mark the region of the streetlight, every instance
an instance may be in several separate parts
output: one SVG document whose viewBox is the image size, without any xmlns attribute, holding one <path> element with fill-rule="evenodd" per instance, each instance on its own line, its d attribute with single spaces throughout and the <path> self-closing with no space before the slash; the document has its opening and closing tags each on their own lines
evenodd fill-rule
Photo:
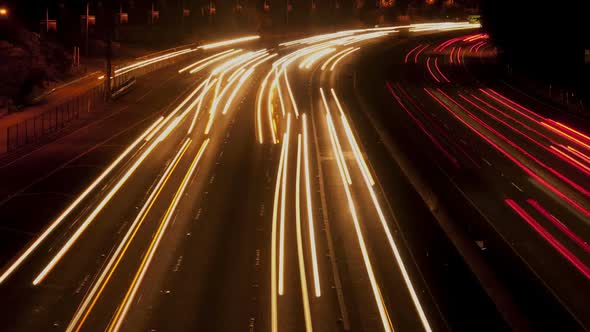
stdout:
<svg viewBox="0 0 590 332">
<path fill-rule="evenodd" d="M 8 9 L 4 7 L 0 7 L 0 17 L 8 17 L 9 12 Z"/>
</svg>

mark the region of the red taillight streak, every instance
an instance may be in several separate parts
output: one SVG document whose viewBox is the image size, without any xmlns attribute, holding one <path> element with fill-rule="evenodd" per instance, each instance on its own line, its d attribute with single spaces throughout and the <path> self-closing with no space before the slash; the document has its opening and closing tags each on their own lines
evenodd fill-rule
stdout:
<svg viewBox="0 0 590 332">
<path fill-rule="evenodd" d="M 571 166 L 588 175 L 590 175 L 590 168 L 588 168 L 583 165 L 579 164 L 576 160 L 572 160 L 568 155 L 564 156 L 560 150 L 558 154 L 551 148 L 547 148 L 547 147 L 531 137 L 527 135 L 503 120 L 497 117 L 471 101 L 463 95 L 459 94 L 459 96 L 470 104 L 494 119 L 527 139 L 543 149 L 559 158 Z M 546 167 L 545 165 L 537 161 L 542 166 L 548 169 L 560 178 L 565 177 L 559 173 L 555 174 L 555 171 L 551 168 Z M 571 185 L 579 190 L 582 189 L 582 191 L 586 193 L 586 195 L 590 197 L 590 193 L 583 188 L 578 189 L 578 185 L 572 182 Z M 550 141 L 554 144 L 558 144 L 552 141 Z M 565 179 L 564 181 L 569 181 L 569 179 Z M 533 158 L 533 160 L 537 160 Z"/>
<path fill-rule="evenodd" d="M 414 57 L 414 63 L 418 63 L 418 61 L 419 55 L 429 47 L 429 44 L 426 44 L 425 46 L 417 51 Z"/>
<path fill-rule="evenodd" d="M 496 95 L 498 97 L 502 99 L 506 102 L 508 102 L 517 107 L 527 112 L 532 116 L 537 118 L 537 121 L 541 120 L 545 120 L 545 118 L 539 115 L 535 112 L 512 100 L 506 97 L 501 94 L 490 88 L 487 89 L 489 92 L 487 92 L 483 89 L 480 88 L 479 90 L 489 96 L 497 100 L 499 99 L 493 97 L 488 93 L 490 92 Z M 509 106 L 511 109 L 513 108 Z"/>
<path fill-rule="evenodd" d="M 542 125 L 548 129 L 562 137 L 581 145 L 590 150 L 590 145 L 586 144 L 574 137 L 558 129 L 546 122 L 547 121 L 552 121 L 554 120 L 547 119 L 538 115 L 532 111 L 525 107 L 503 96 L 496 92 L 491 89 L 487 89 L 492 92 L 522 109 L 538 119 L 535 119 L 503 101 L 487 92 L 483 89 L 478 89 L 483 93 L 512 110 L 524 116 L 530 120 L 538 123 Z"/>
<path fill-rule="evenodd" d="M 587 149 L 590 150 L 590 145 L 589 145 L 570 135 L 552 126 L 546 122 L 540 122 L 541 124 L 542 125 L 561 136 L 566 138 L 573 142 L 574 142 Z"/>
<path fill-rule="evenodd" d="M 571 134 L 572 134 L 587 143 L 590 143 L 590 137 L 585 134 L 566 125 L 554 120 L 550 120 L 550 121 L 559 126 L 563 128 Z"/>
<path fill-rule="evenodd" d="M 590 174 L 590 168 L 587 166 L 581 163 L 581 162 L 555 147 L 556 146 L 551 145 L 551 149 L 552 149 L 560 154 L 567 159 L 583 168 L 587 174 Z"/>
<path fill-rule="evenodd" d="M 455 48 L 454 46 L 451 50 L 449 57 L 449 60 L 452 65 L 454 62 L 453 53 L 454 55 Z"/>
<path fill-rule="evenodd" d="M 482 42 L 480 45 L 475 48 L 475 52 L 478 53 L 483 46 L 487 44 L 487 42 Z"/>
<path fill-rule="evenodd" d="M 397 83 L 397 87 L 406 99 L 410 101 L 414 108 L 421 112 L 421 113 L 432 125 L 436 130 L 439 133 L 443 136 L 447 143 L 457 150 L 473 163 L 476 167 L 480 168 L 481 166 L 463 149 L 460 145 L 455 143 L 455 140 L 451 139 L 447 133 L 438 125 L 436 123 L 434 119 L 416 103 L 412 97 L 403 89 L 399 83 Z"/>
<path fill-rule="evenodd" d="M 462 40 L 465 42 L 472 42 L 481 39 L 486 39 L 490 37 L 487 34 L 483 33 L 480 34 L 478 34 L 466 37 L 466 38 Z"/>
<path fill-rule="evenodd" d="M 565 258 L 581 272 L 586 278 L 590 279 L 590 269 L 576 256 L 570 251 L 558 240 L 552 235 L 530 215 L 514 201 L 510 199 L 505 199 L 505 203 L 510 207 L 524 220 L 540 235 L 550 244 Z"/>
<path fill-rule="evenodd" d="M 590 245 L 561 222 L 561 221 L 551 214 L 536 201 L 532 199 L 527 199 L 527 202 L 541 214 L 550 221 L 565 234 L 574 242 L 579 246 L 586 252 L 590 253 Z"/>
<path fill-rule="evenodd" d="M 475 52 L 474 51 L 474 49 L 481 44 L 485 42 L 481 41 L 473 45 L 469 48 L 469 53 Z"/>
<path fill-rule="evenodd" d="M 512 161 L 519 167 L 527 174 L 535 179 L 547 188 L 560 197 L 586 216 L 590 217 L 590 211 L 587 210 L 582 206 L 568 197 L 539 176 L 523 164 L 512 156 L 507 152 L 480 132 L 457 115 L 445 104 L 439 99 L 435 96 L 426 88 L 423 89 L 444 108 L 448 111 L 458 120 L 473 131 L 475 133 Z"/>
<path fill-rule="evenodd" d="M 437 62 L 438 58 L 435 58 L 434 63 L 435 68 L 437 71 L 445 81 L 446 82 L 450 82 L 450 80 L 444 75 L 440 69 L 439 70 L 438 64 Z"/>
<path fill-rule="evenodd" d="M 404 61 L 404 63 L 408 63 L 409 56 L 417 49 L 423 45 L 421 44 L 419 44 L 419 45 L 409 51 L 406 55 Z"/>
<path fill-rule="evenodd" d="M 428 57 L 426 63 L 427 69 L 430 74 L 435 80 L 436 82 L 440 83 L 440 81 L 434 74 L 430 66 L 430 59 L 432 58 Z"/>
<path fill-rule="evenodd" d="M 548 136 L 538 131 L 527 125 L 523 122 L 519 120 L 512 116 L 511 116 L 492 105 L 479 98 L 473 94 L 471 94 L 471 98 L 472 97 L 486 106 L 491 109 L 516 122 L 526 128 L 526 129 L 531 131 L 549 141 L 553 144 L 558 144 Z M 535 120 L 531 119 L 531 120 L 537 124 L 539 124 L 539 122 Z"/>
<path fill-rule="evenodd" d="M 569 150 L 577 156 L 585 161 L 585 162 L 590 163 L 590 158 L 588 155 L 584 154 L 576 149 L 570 146 L 567 146 L 568 151 Z"/>
<path fill-rule="evenodd" d="M 445 48 L 458 41 L 462 39 L 462 37 L 457 37 L 448 40 L 442 43 L 433 50 L 436 51 L 440 51 L 440 52 L 444 51 Z"/>
<path fill-rule="evenodd" d="M 497 131 L 480 119 L 474 115 L 459 103 L 445 93 L 441 89 L 437 89 L 439 92 L 469 115 L 473 119 L 488 130 L 503 140 L 511 146 L 516 149 L 529 158 L 556 176 L 563 181 L 567 183 L 571 186 L 585 195 L 590 197 L 590 192 L 584 188 L 563 175 L 547 165 L 541 161 Z M 513 130 L 519 132 L 514 127 Z"/>
<path fill-rule="evenodd" d="M 428 132 L 425 127 L 409 110 L 402 102 L 398 95 L 394 91 L 388 82 L 385 82 L 390 92 L 402 108 L 413 120 L 418 126 L 429 138 L 434 145 L 451 161 L 456 168 L 460 168 L 458 161 L 435 139 L 433 135 Z"/>
</svg>

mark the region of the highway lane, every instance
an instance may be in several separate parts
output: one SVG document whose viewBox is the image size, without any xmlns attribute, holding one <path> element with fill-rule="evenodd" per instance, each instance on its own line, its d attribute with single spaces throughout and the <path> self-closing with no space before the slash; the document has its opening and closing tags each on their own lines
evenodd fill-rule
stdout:
<svg viewBox="0 0 590 332">
<path fill-rule="evenodd" d="M 351 224 L 347 224 L 338 226 L 340 228 L 338 236 L 345 237 L 344 243 L 358 243 L 359 247 L 355 248 L 350 246 L 345 246 L 344 253 L 346 257 L 342 260 L 347 262 L 342 269 L 346 271 L 345 279 L 351 278 L 346 282 L 351 282 L 344 289 L 345 295 L 347 290 L 352 293 L 356 293 L 347 300 L 346 307 L 351 309 L 353 318 L 352 319 L 353 328 L 373 330 L 382 328 L 389 329 L 396 325 L 402 329 L 406 328 L 417 329 L 423 328 L 430 329 L 430 324 L 427 319 L 420 321 L 421 308 L 416 315 L 415 307 L 421 307 L 419 298 L 416 301 L 410 300 L 410 296 L 397 298 L 394 300 L 390 298 L 385 301 L 381 295 L 379 283 L 374 276 L 373 267 L 369 252 L 366 248 L 366 241 L 362 235 L 363 231 L 357 218 L 353 218 L 353 229 L 351 229 Z M 347 162 L 334 162 L 340 157 L 334 157 L 339 149 L 333 147 L 340 145 L 325 135 L 329 131 L 325 125 L 323 128 L 323 141 L 318 148 L 324 151 L 319 154 L 326 156 L 319 159 L 326 159 L 325 163 L 330 166 L 330 173 L 326 176 L 322 176 L 323 182 L 329 182 L 330 186 L 327 200 L 334 204 L 328 207 L 328 215 L 332 214 L 339 225 L 345 220 L 351 218 L 350 212 L 347 213 L 346 208 L 342 210 L 342 205 L 347 206 L 349 201 L 354 201 L 353 194 L 348 190 L 342 191 L 342 186 L 341 179 L 345 178 L 342 164 Z M 297 110 L 307 109 L 307 104 L 300 104 L 300 101 L 293 103 L 285 102 L 286 97 L 281 98 L 281 89 L 283 89 L 282 95 L 290 95 L 289 91 L 290 89 L 285 76 L 285 87 L 281 87 L 279 80 L 279 89 L 269 91 L 275 91 L 279 98 L 280 103 L 274 104 L 281 110 L 286 109 L 293 110 L 292 115 L 297 115 Z M 308 56 L 307 61 L 304 57 L 299 68 L 305 70 L 306 65 L 313 61 L 326 55 L 321 52 L 322 48 L 318 47 L 307 53 L 300 53 Z M 399 278 L 400 271 L 395 271 L 390 275 L 383 271 L 378 271 L 389 277 L 385 287 L 397 284 L 391 280 L 398 279 L 398 286 L 393 286 L 397 289 L 414 288 L 406 285 Z M 387 238 L 379 239 L 377 235 L 371 235 L 370 246 L 376 246 L 380 243 L 388 243 Z M 377 216 L 366 211 L 364 209 L 358 208 L 362 213 L 362 219 L 375 220 Z M 317 91 L 311 99 L 312 106 L 318 103 L 323 104 Z M 431 318 L 436 326 L 442 328 L 439 319 L 435 313 Z M 370 197 L 365 191 L 365 195 L 355 193 L 356 199 Z M 361 290 L 372 289 L 373 294 L 373 298 L 366 296 L 366 292 Z M 378 262 L 387 261 L 391 261 L 391 256 L 387 259 L 382 259 L 387 256 L 383 256 L 377 259 Z M 280 295 L 280 263 L 279 268 L 278 286 Z M 365 201 L 365 204 L 359 204 L 359 206 L 367 205 L 371 206 L 372 202 Z M 362 176 L 358 172 L 356 180 L 362 181 Z M 312 117 L 315 119 L 317 112 L 312 110 Z M 391 266 L 386 264 L 385 271 L 390 270 Z M 393 321 L 389 316 L 389 310 L 393 311 L 392 312 Z M 360 275 L 368 273 L 369 278 L 363 277 Z M 281 77 L 280 70 L 274 77 Z M 383 235 L 383 231 L 381 228 L 377 234 Z M 336 168 L 336 164 L 340 164 L 340 170 Z M 330 140 L 332 140 L 332 145 L 333 149 L 330 148 Z M 428 313 L 432 314 L 432 308 L 430 308 Z M 325 117 L 319 116 L 320 121 Z M 287 66 L 290 60 L 286 60 Z M 342 236 L 342 232 L 347 235 Z M 295 107 L 296 103 L 300 106 Z M 258 128 L 263 127 L 259 124 Z M 321 106 L 316 109 L 322 109 Z M 389 294 L 392 292 L 383 292 Z M 283 104 L 287 104 L 286 108 Z M 307 86 L 314 86 L 310 84 Z M 362 292 L 362 294 L 355 292 Z M 428 316 L 424 314 L 421 316 Z M 343 188 L 346 189 L 347 185 Z M 391 301 L 391 303 L 385 303 Z"/>
<path fill-rule="evenodd" d="M 584 237 L 586 233 L 584 209 L 585 203 L 583 191 L 585 176 L 577 166 L 565 160 L 561 154 L 554 153 L 546 141 L 563 143 L 565 139 L 570 139 L 541 123 L 546 122 L 559 127 L 548 119 L 535 118 L 534 112 L 529 113 L 523 106 L 508 100 L 479 82 L 465 79 L 464 67 L 450 64 L 451 46 L 447 51 L 427 52 L 419 55 L 417 65 L 405 54 L 398 52 L 397 63 L 404 63 L 404 55 L 413 63 L 406 65 L 392 65 L 387 69 L 391 86 L 389 93 L 393 106 L 383 106 L 395 112 L 386 116 L 393 118 L 401 117 L 406 122 L 413 123 L 411 133 L 407 128 L 389 129 L 390 133 L 401 130 L 407 133 L 394 135 L 399 141 L 403 135 L 412 136 L 411 140 L 427 147 L 427 158 L 434 160 L 463 192 L 472 203 L 487 219 L 486 223 L 501 235 L 527 264 L 524 270 L 531 269 L 538 275 L 528 274 L 533 282 L 541 278 L 550 291 L 544 290 L 535 301 L 519 300 L 531 316 L 553 326 L 568 326 L 572 329 L 579 329 L 584 320 L 584 310 L 579 288 L 586 286 L 583 263 L 579 264 L 577 260 L 585 261 Z M 474 239 L 483 239 L 490 231 L 478 225 L 472 235 Z M 490 247 L 488 260 L 502 260 L 509 266 L 510 259 L 503 258 Z M 543 310 L 534 302 L 558 308 L 546 316 L 540 315 Z M 442 45 L 442 40 L 421 40 L 422 44 Z M 435 64 L 444 72 L 448 82 L 440 75 Z M 392 67 L 401 72 L 403 77 L 390 71 Z M 555 300 L 554 295 L 565 305 L 566 310 Z M 520 205 L 530 212 L 521 213 Z M 407 51 L 414 49 L 415 45 L 408 45 Z M 555 215 L 561 222 L 557 222 L 550 215 Z M 521 166 L 531 170 L 528 175 Z M 464 78 L 455 82 L 455 76 Z M 494 144 L 506 152 L 500 152 Z M 465 37 L 453 38 L 460 41 Z M 533 104 L 527 108 L 536 109 Z"/>
<path fill-rule="evenodd" d="M 102 113 L 97 115 L 98 119 L 72 131 L 52 144 L 42 146 L 16 159 L 2 165 L 1 171 L 5 180 L 2 186 L 2 206 L 3 226 L 8 228 L 2 242 L 2 256 L 5 261 L 11 258 L 31 237 L 30 233 L 35 233 L 42 227 L 42 223 L 56 215 L 67 206 L 66 197 L 74 197 L 103 169 L 143 130 L 153 121 L 157 112 L 166 111 L 167 106 L 177 97 L 176 92 L 185 90 L 192 82 L 188 80 L 177 80 L 171 79 L 154 81 L 155 75 L 147 82 L 138 82 L 138 89 L 125 96 Z M 105 131 L 103 127 L 108 127 L 110 131 Z M 29 209 L 35 205 L 37 209 Z M 173 71 L 168 72 L 171 76 Z"/>
<path fill-rule="evenodd" d="M 129 213 L 132 213 L 134 209 L 132 200 L 127 201 L 123 200 L 121 201 L 125 204 L 122 206 L 114 207 L 115 215 L 121 217 L 125 216 L 119 216 L 121 213 L 121 211 L 129 211 Z M 139 184 L 136 189 L 135 185 L 131 188 L 133 192 L 131 195 L 133 197 L 142 198 L 142 188 Z M 144 182 L 150 183 L 150 176 L 146 176 L 144 177 L 140 177 L 140 180 Z M 76 285 L 80 284 L 79 279 L 78 282 L 66 283 L 69 287 L 76 287 Z M 88 260 L 88 257 L 79 257 L 83 262 L 87 261 L 95 263 L 94 269 L 96 267 L 96 263 L 93 262 L 93 260 Z M 164 160 L 157 160 L 158 158 L 153 161 L 152 165 L 158 165 L 159 162 Z M 81 284 L 85 284 L 88 280 L 87 280 L 90 275 L 86 275 Z M 60 297 L 53 295 L 48 297 L 54 300 Z M 100 254 L 103 257 L 108 253 L 108 249 Z M 110 223 L 106 224 L 104 223 L 102 224 L 113 226 L 118 225 L 115 223 Z M 158 154 L 158 156 L 160 159 L 166 154 Z M 113 229 L 109 229 L 109 233 L 114 234 Z M 45 319 L 45 324 L 49 323 Z M 94 246 L 98 245 L 95 241 Z M 25 320 L 21 320 L 21 322 L 25 322 Z M 77 266 L 76 270 L 80 269 Z M 115 180 L 111 180 L 112 183 Z"/>
<path fill-rule="evenodd" d="M 393 212 L 391 205 L 406 210 L 395 194 L 386 197 L 370 160 L 364 160 L 363 144 L 357 142 L 355 125 L 347 120 L 346 105 L 338 103 L 338 91 L 331 91 L 339 70 L 367 41 L 397 33 L 395 28 L 343 32 L 278 46 L 277 50 L 225 50 L 189 68 L 210 74 L 193 76 L 187 68 L 181 75 L 194 78 L 193 89 L 183 93 L 183 103 L 177 102 L 129 147 L 130 151 L 96 193 L 75 210 L 75 216 L 50 239 L 51 252 L 35 255 L 18 270 L 18 278 L 7 279 L 7 287 L 26 279 L 18 289 L 10 287 L 13 296 L 21 296 L 22 304 L 14 308 L 17 330 L 47 329 L 49 325 L 66 330 L 136 330 L 151 329 L 194 330 L 324 330 L 447 330 L 455 326 L 439 303 L 455 303 L 465 308 L 476 302 L 492 312 L 479 315 L 489 326 L 504 327 L 441 232 L 428 233 L 434 243 L 413 243 L 410 249 L 398 226 L 424 218 L 432 229 L 432 219 L 419 202 L 415 202 L 416 211 Z M 478 294 L 461 295 L 458 302 L 447 300 L 454 295 L 428 289 L 432 282 L 444 273 L 466 282 L 462 285 Z M 425 270 L 423 257 L 416 259 L 415 249 L 437 252 L 454 266 Z M 24 320 L 31 305 L 42 310 L 30 323 Z M 394 193 L 416 197 L 407 183 Z M 472 320 L 461 326 L 474 326 Z M 327 79 L 321 72 L 333 74 Z M 320 68 L 327 61 L 331 67 Z"/>
<path fill-rule="evenodd" d="M 373 171 L 380 168 L 379 176 L 386 182 L 377 183 L 379 191 L 384 191 L 383 183 L 390 190 L 385 197 L 377 194 L 378 200 L 383 200 L 383 209 L 389 220 L 388 225 L 394 232 L 395 242 L 402 244 L 399 249 L 404 257 L 411 257 L 416 265 L 410 264 L 408 268 L 421 297 L 428 320 L 435 330 L 451 326 L 456 329 L 470 329 L 486 327 L 491 330 L 506 329 L 493 308 L 484 314 L 480 311 L 474 312 L 466 307 L 466 302 L 483 309 L 491 305 L 478 288 L 477 283 L 469 273 L 455 250 L 438 228 L 431 215 L 426 212 L 427 207 L 423 205 L 411 186 L 394 163 L 388 160 L 383 160 L 384 151 L 373 152 L 380 149 L 381 141 L 372 137 L 373 129 L 362 124 L 367 121 L 360 116 L 362 107 L 354 99 L 347 96 L 352 93 L 352 78 L 348 67 L 344 67 L 342 72 L 326 72 L 321 75 L 320 82 L 341 91 L 351 118 L 355 120 L 350 132 L 358 132 L 358 139 L 365 140 L 369 169 Z M 375 248 L 374 252 L 377 256 L 376 264 L 388 281 L 401 278 L 399 271 L 391 271 L 391 256 L 382 254 L 392 251 L 387 245 L 388 240 L 384 235 L 380 224 L 367 222 L 366 227 L 372 232 L 370 244 Z M 413 305 L 407 297 L 405 301 L 390 299 L 394 308 L 391 313 L 398 320 L 397 324 L 402 330 L 417 329 L 416 322 L 407 318 L 414 316 L 412 310 Z M 365 199 L 371 195 L 366 192 L 358 196 L 362 207 L 374 205 Z M 400 279 L 401 284 L 388 290 L 384 294 L 392 294 L 404 287 Z M 379 216 L 372 213 L 365 215 L 367 220 L 379 220 Z M 416 235 L 411 228 L 419 229 L 417 239 L 408 243 L 407 239 Z M 396 284 L 387 281 L 383 286 L 388 288 Z M 359 132 L 353 129 L 358 124 L 362 130 Z M 441 295 L 441 291 L 454 295 L 450 296 Z M 436 267 L 437 263 L 444 266 L 443 270 Z M 472 289 L 472 293 L 462 292 L 468 288 Z M 334 102 L 337 94 L 333 90 Z M 440 282 L 443 287 L 434 286 Z M 337 109 L 338 102 L 333 107 Z"/>
</svg>

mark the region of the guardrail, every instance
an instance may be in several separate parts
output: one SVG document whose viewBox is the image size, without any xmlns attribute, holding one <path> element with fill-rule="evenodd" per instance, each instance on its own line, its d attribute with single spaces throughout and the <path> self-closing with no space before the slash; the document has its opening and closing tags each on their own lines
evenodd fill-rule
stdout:
<svg viewBox="0 0 590 332">
<path fill-rule="evenodd" d="M 11 152 L 30 144 L 38 143 L 47 138 L 49 135 L 57 133 L 74 121 L 100 109 L 105 100 L 104 79 L 98 81 L 97 85 L 86 92 L 71 99 L 30 119 L 24 120 L 6 128 L 5 133 L 0 133 L 0 156 L 7 153 Z M 115 75 L 111 81 L 112 87 L 111 91 L 115 92 L 125 87 L 130 81 L 134 81 L 136 77 L 142 76 L 185 59 L 194 54 L 193 52 L 188 52 L 175 57 L 165 59 L 138 67 L 124 73 Z M 121 68 L 126 66 L 117 66 Z"/>
<path fill-rule="evenodd" d="M 26 145 L 37 143 L 49 135 L 58 132 L 74 121 L 100 108 L 98 106 L 104 102 L 104 85 L 102 84 L 93 88 L 89 91 L 32 118 L 17 123 L 11 126 L 6 128 L 6 132 L 0 138 L 0 154 L 11 152 Z"/>
</svg>

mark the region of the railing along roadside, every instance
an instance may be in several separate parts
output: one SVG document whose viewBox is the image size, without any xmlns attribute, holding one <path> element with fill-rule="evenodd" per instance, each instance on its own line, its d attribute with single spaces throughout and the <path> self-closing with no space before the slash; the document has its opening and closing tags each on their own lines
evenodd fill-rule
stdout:
<svg viewBox="0 0 590 332">
<path fill-rule="evenodd" d="M 0 155 L 14 151 L 26 145 L 38 143 L 44 138 L 61 130 L 74 121 L 85 116 L 87 114 L 96 111 L 101 103 L 104 102 L 104 85 L 101 84 L 78 96 L 77 96 L 34 117 L 20 122 L 6 128 L 5 132 L 0 139 Z"/>
<path fill-rule="evenodd" d="M 38 143 L 50 135 L 60 131 L 75 120 L 82 118 L 90 113 L 100 109 L 98 106 L 104 103 L 105 90 L 105 84 L 99 84 L 86 92 L 67 101 L 32 118 L 17 123 L 7 128 L 4 133 L 0 133 L 0 156 L 7 153 L 12 152 L 27 145 Z M 193 52 L 188 52 L 178 56 L 169 58 L 139 67 L 113 77 L 111 82 L 112 86 L 112 91 L 114 92 L 125 86 L 129 81 L 152 72 L 183 60 L 195 54 Z M 153 54 L 166 53 L 165 51 L 174 51 L 183 49 L 183 47 L 176 48 L 155 53 Z"/>
</svg>

